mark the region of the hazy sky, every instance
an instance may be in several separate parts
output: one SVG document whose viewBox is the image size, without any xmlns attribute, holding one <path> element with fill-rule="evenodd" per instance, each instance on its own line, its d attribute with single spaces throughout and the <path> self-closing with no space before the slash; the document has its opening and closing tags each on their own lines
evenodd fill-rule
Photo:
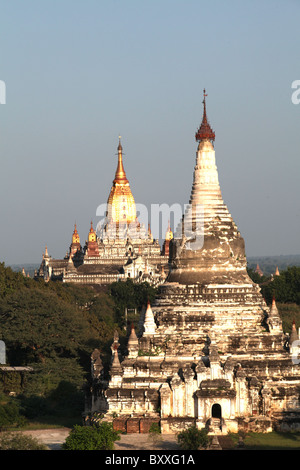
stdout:
<svg viewBox="0 0 300 470">
<path fill-rule="evenodd" d="M 0 13 L 0 79 L 6 83 L 6 104 L 0 105 L 1 168 L 0 211 L 1 218 L 0 257 L 6 264 L 40 262 L 45 245 L 54 258 L 63 258 L 70 244 L 75 220 L 83 243 L 87 237 L 91 219 L 97 223 L 96 208 L 107 200 L 116 168 L 118 136 L 122 136 L 125 168 L 136 202 L 141 204 L 162 203 L 189 203 L 197 143 L 194 136 L 202 117 L 202 90 L 206 87 L 208 117 L 216 135 L 215 150 L 223 198 L 245 240 L 247 256 L 300 254 L 300 155 L 299 134 L 300 106 L 292 103 L 292 82 L 300 79 L 299 19 L 300 1 L 254 0 L 250 1 L 152 0 L 2 0 Z"/>
</svg>

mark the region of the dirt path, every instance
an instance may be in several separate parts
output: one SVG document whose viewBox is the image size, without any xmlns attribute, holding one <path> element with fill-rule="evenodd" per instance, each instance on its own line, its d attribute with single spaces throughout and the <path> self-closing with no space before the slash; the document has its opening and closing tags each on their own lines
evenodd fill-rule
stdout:
<svg viewBox="0 0 300 470">
<path fill-rule="evenodd" d="M 120 440 L 115 442 L 115 450 L 174 450 L 179 449 L 177 442 L 177 437 L 174 435 L 160 435 L 154 438 L 148 434 L 126 434 L 122 435 Z"/>
<path fill-rule="evenodd" d="M 178 448 L 176 436 L 172 435 L 164 435 L 154 439 L 148 434 L 122 434 L 120 440 L 115 442 L 115 450 L 174 450 Z M 29 435 L 35 438 L 41 443 L 46 445 L 51 450 L 60 450 L 62 445 L 65 441 L 71 430 L 68 428 L 58 428 L 55 429 L 23 431 L 22 434 Z"/>
<path fill-rule="evenodd" d="M 51 450 L 60 450 L 62 445 L 65 441 L 69 434 L 72 429 L 66 428 L 54 428 L 56 429 L 35 430 L 21 431 L 21 433 L 25 435 L 29 435 L 38 440 L 38 442 L 47 446 Z"/>
<path fill-rule="evenodd" d="M 175 450 L 179 449 L 176 435 L 160 435 L 155 438 L 148 434 L 120 434 L 121 439 L 115 442 L 115 450 L 126 450 L 130 451 L 135 450 Z M 35 430 L 21 432 L 24 434 L 30 435 L 35 438 L 41 443 L 47 446 L 51 450 L 61 450 L 61 447 L 70 433 L 71 429 L 67 428 L 55 428 L 57 429 Z M 224 450 L 229 449 L 233 447 L 231 440 L 228 436 L 220 436 L 219 439 L 221 445 Z"/>
</svg>

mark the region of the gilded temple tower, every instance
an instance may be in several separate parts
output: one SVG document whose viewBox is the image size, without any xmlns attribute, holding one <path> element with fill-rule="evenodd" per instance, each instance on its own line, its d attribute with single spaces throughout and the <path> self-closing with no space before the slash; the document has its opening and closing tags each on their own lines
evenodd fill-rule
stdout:
<svg viewBox="0 0 300 470">
<path fill-rule="evenodd" d="M 123 163 L 123 149 L 121 143 L 121 139 L 119 136 L 118 155 L 118 162 L 114 180 L 107 203 L 107 213 L 108 225 L 112 222 L 118 226 L 121 225 L 127 225 L 136 221 L 136 208 L 134 198 L 131 191 L 128 179 L 127 179 Z"/>
<path fill-rule="evenodd" d="M 137 217 L 136 205 L 124 167 L 123 158 L 123 149 L 120 136 L 117 151 L 117 167 L 107 201 L 105 217 L 95 225 L 91 224 L 85 245 L 81 247 L 79 234 L 76 223 L 72 237 L 72 242 L 64 259 L 43 258 L 40 268 L 35 276 L 66 282 L 95 285 L 100 284 L 108 285 L 119 280 L 124 280 L 129 277 L 135 282 L 148 282 L 154 285 L 160 284 L 165 278 L 165 274 L 168 270 L 168 254 L 163 254 L 158 240 L 153 238 L 149 224 L 148 231 Z"/>
<path fill-rule="evenodd" d="M 75 222 L 75 224 L 74 229 L 72 237 L 72 241 L 71 243 L 69 252 L 72 257 L 77 254 L 80 253 L 82 248 L 80 242 L 80 238 L 77 230 L 77 226 Z"/>
</svg>

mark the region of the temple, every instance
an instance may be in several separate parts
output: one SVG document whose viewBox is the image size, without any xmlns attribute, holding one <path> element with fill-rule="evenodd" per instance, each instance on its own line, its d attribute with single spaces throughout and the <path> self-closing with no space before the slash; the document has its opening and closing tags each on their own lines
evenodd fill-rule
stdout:
<svg viewBox="0 0 300 470">
<path fill-rule="evenodd" d="M 165 253 L 169 253 L 169 272 L 165 282 L 161 284 L 155 302 L 142 312 L 139 325 L 132 325 L 125 350 L 121 348 L 116 334 L 112 344 L 112 358 L 109 371 L 103 367 L 99 351 L 95 350 L 92 356 L 92 386 L 86 402 L 86 415 L 104 413 L 107 421 L 113 422 L 115 428 L 127 432 L 147 432 L 152 422 L 160 423 L 162 433 L 174 433 L 193 424 L 214 434 L 242 431 L 300 430 L 300 367 L 297 359 L 297 332 L 294 331 L 293 343 L 289 342 L 283 333 L 280 316 L 274 299 L 271 308 L 266 305 L 259 288 L 248 276 L 246 266 L 245 243 L 222 197 L 216 163 L 214 146 L 215 134 L 208 121 L 206 107 L 206 94 L 204 90 L 202 122 L 196 134 L 197 146 L 192 188 L 188 206 L 175 232 L 165 244 Z"/>
<path fill-rule="evenodd" d="M 146 281 L 152 285 L 158 285 L 165 281 L 168 270 L 168 248 L 171 230 L 169 226 L 162 249 L 158 239 L 153 239 L 150 224 L 146 228 L 137 218 L 136 205 L 124 167 L 123 160 L 123 150 L 120 137 L 119 136 L 117 168 L 107 202 L 105 219 L 94 228 L 92 220 L 85 245 L 82 246 L 76 222 L 70 246 L 63 259 L 56 259 L 51 257 L 48 252 L 47 245 L 43 255 L 40 267 L 35 274 L 35 278 L 42 278 L 46 281 L 53 280 L 82 284 L 97 285 L 107 285 L 115 281 L 130 278 L 135 282 L 141 282 Z"/>
</svg>

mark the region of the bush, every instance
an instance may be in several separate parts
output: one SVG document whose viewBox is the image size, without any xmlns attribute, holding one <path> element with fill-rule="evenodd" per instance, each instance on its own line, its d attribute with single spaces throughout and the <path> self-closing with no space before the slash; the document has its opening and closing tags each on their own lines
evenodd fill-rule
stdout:
<svg viewBox="0 0 300 470">
<path fill-rule="evenodd" d="M 209 444 L 209 438 L 206 430 L 204 429 L 200 430 L 195 427 L 197 426 L 193 426 L 179 433 L 177 437 L 179 446 L 184 450 L 197 450 L 201 448 L 206 448 Z"/>
<path fill-rule="evenodd" d="M 150 427 L 149 432 L 151 434 L 161 434 L 161 428 L 159 424 L 157 423 L 152 423 Z"/>
<path fill-rule="evenodd" d="M 65 450 L 113 450 L 115 441 L 120 439 L 119 432 L 113 430 L 112 424 L 104 422 L 97 426 L 94 425 L 90 426 L 83 426 L 75 425 L 62 447 L 64 451 Z"/>
<path fill-rule="evenodd" d="M 152 423 L 149 430 L 149 438 L 153 445 L 157 445 L 162 441 L 161 428 L 159 424 L 157 423 Z"/>
<path fill-rule="evenodd" d="M 20 413 L 19 403 L 13 398 L 3 396 L 5 395 L 0 395 L 0 430 L 15 427 L 21 426 L 25 424 L 26 420 Z"/>
<path fill-rule="evenodd" d="M 21 433 L 0 433 L 0 450 L 48 450 L 48 448 L 42 444 L 41 444 L 34 438 L 30 436 L 27 436 Z"/>
</svg>

